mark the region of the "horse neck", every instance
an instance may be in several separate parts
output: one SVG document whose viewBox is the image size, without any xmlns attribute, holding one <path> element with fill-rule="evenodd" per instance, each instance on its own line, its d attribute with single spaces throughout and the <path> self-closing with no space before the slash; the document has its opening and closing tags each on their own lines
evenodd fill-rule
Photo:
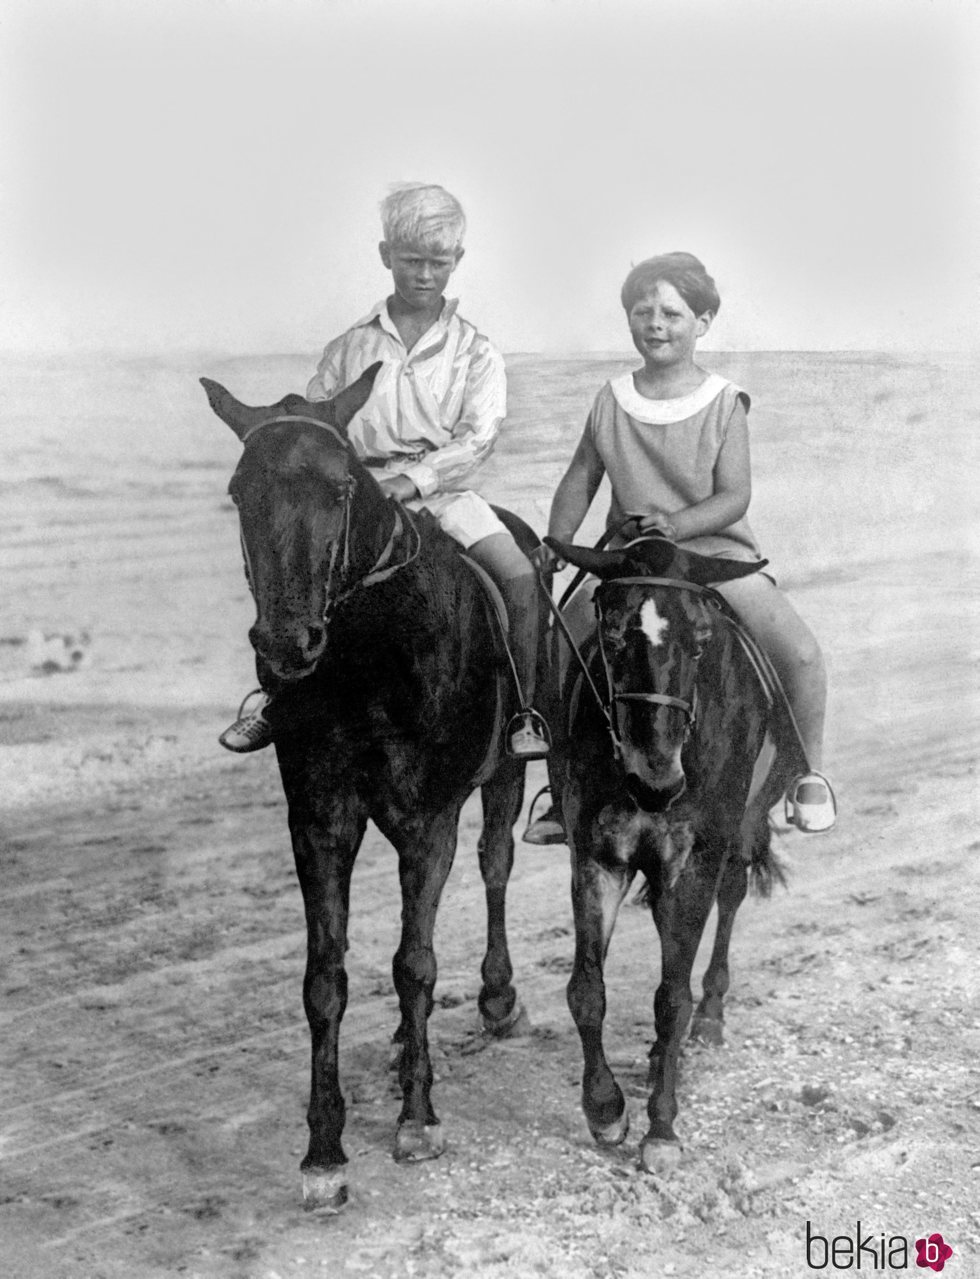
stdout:
<svg viewBox="0 0 980 1279">
<path fill-rule="evenodd" d="M 351 581 L 358 581 L 368 575 L 375 566 L 395 526 L 397 516 L 394 504 L 388 500 L 370 472 L 357 461 L 351 461 L 350 474 L 354 485 L 349 514 L 349 529 L 343 534 L 349 539 L 350 573 Z"/>
<path fill-rule="evenodd" d="M 350 582 L 361 581 L 375 569 L 401 517 L 402 533 L 386 565 L 402 564 L 388 580 L 393 588 L 384 594 L 390 614 L 405 612 L 417 619 L 420 608 L 432 616 L 434 625 L 448 626 L 460 606 L 461 596 L 469 584 L 469 575 L 453 550 L 450 541 L 425 514 L 412 513 L 387 498 L 372 474 L 358 462 L 353 462 L 351 471 L 355 484 L 351 510 Z M 377 587 L 367 586 L 369 592 Z"/>
<path fill-rule="evenodd" d="M 745 745 L 751 750 L 760 746 L 771 717 L 767 696 L 759 681 L 755 667 L 746 654 L 733 628 L 722 623 L 718 628 L 700 665 L 698 684 L 699 724 L 704 726 L 713 706 L 721 712 L 719 722 L 730 727 L 710 743 L 702 739 L 702 750 L 717 751 L 724 757 L 730 749 L 727 742 L 737 723 Z"/>
</svg>

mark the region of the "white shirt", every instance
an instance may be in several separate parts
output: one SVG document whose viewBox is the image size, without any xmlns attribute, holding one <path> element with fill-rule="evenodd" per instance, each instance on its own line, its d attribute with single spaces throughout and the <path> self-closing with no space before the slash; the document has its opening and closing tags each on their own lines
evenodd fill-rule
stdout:
<svg viewBox="0 0 980 1279">
<path fill-rule="evenodd" d="M 328 398 L 351 383 L 377 359 L 383 362 L 368 402 L 348 425 L 347 432 L 359 458 L 386 459 L 385 473 L 407 475 L 423 499 L 443 491 L 467 488 L 463 482 L 490 456 L 506 413 L 506 378 L 503 359 L 487 339 L 457 313 L 458 301 L 446 301 L 439 319 L 408 352 L 383 302 L 326 347 L 306 394 L 311 401 Z"/>
</svg>

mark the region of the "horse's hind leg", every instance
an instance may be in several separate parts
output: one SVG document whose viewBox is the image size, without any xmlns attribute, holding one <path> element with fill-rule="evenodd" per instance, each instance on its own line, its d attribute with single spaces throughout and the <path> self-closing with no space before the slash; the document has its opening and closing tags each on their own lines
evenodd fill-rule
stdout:
<svg viewBox="0 0 980 1279">
<path fill-rule="evenodd" d="M 690 1037 L 718 1047 L 723 1043 L 723 999 L 730 985 L 729 950 L 736 914 L 746 895 L 748 884 L 748 867 L 736 851 L 730 854 L 718 893 L 718 917 L 715 939 L 710 961 L 703 980 L 703 996 L 695 1012 L 691 1026 Z"/>
<path fill-rule="evenodd" d="M 524 771 L 521 765 L 505 763 L 482 789 L 484 823 L 478 847 L 480 867 L 485 888 L 487 907 L 487 947 L 481 970 L 482 986 L 479 998 L 479 1008 L 483 1027 L 490 1035 L 514 1037 L 530 1030 L 529 1020 L 512 984 L 513 971 L 507 943 L 506 922 L 506 894 L 514 858 L 513 828 L 519 814 L 523 798 Z"/>
<path fill-rule="evenodd" d="M 620 1144 L 628 1135 L 629 1119 L 624 1096 L 609 1067 L 603 1049 L 602 1034 L 606 1005 L 603 971 L 606 954 L 619 909 L 635 874 L 625 863 L 601 863 L 575 848 L 572 892 L 576 941 L 573 971 L 567 987 L 567 1001 L 580 1037 L 583 1053 L 582 1105 L 592 1135 L 600 1145 L 613 1146 Z"/>
<path fill-rule="evenodd" d="M 339 1032 L 347 1001 L 347 977 L 345 967 L 351 870 L 365 829 L 365 817 L 352 803 L 334 802 L 327 813 L 318 813 L 315 822 L 291 805 L 290 818 L 297 871 L 304 899 L 307 927 L 307 960 L 303 995 L 312 1041 L 312 1071 L 308 1121 L 310 1133 L 309 1151 L 302 1162 L 304 1199 L 308 1207 L 338 1212 L 347 1200 L 347 1187 L 342 1168 L 347 1161 L 341 1141 L 345 1120 L 345 1105 L 339 1082 L 338 1063 Z"/>
<path fill-rule="evenodd" d="M 460 805 L 455 805 L 435 815 L 425 814 L 395 828 L 386 826 L 384 833 L 397 846 L 402 896 L 402 935 L 393 962 L 393 978 L 400 1005 L 401 1052 L 398 1069 L 403 1101 L 396 1134 L 395 1159 L 417 1161 L 438 1157 L 444 1149 L 444 1136 L 430 1099 L 433 1079 L 426 1026 L 432 1010 L 437 967 L 432 943 L 438 903 L 455 854 Z"/>
</svg>

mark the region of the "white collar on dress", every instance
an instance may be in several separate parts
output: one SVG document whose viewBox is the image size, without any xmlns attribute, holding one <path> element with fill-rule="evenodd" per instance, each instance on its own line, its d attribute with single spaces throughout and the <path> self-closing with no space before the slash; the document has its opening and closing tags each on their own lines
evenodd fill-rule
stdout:
<svg viewBox="0 0 980 1279">
<path fill-rule="evenodd" d="M 683 396 L 664 400 L 651 400 L 641 395 L 635 388 L 632 372 L 612 379 L 609 384 L 613 394 L 620 407 L 633 418 L 651 424 L 668 424 L 686 420 L 709 405 L 725 387 L 733 384 L 718 374 L 709 374 L 703 383 L 693 391 Z"/>
</svg>

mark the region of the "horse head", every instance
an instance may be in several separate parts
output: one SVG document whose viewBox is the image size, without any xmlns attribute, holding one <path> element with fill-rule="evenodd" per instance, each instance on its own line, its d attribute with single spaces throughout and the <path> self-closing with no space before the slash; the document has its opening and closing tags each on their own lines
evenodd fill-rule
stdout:
<svg viewBox="0 0 980 1279">
<path fill-rule="evenodd" d="M 638 805 L 649 812 L 663 812 L 683 794 L 688 784 L 686 746 L 697 723 L 702 662 L 716 634 L 719 615 L 718 599 L 707 588 L 709 584 L 735 579 L 757 571 L 766 561 L 748 563 L 699 555 L 683 550 L 659 534 L 616 550 L 602 551 L 545 540 L 561 558 L 601 579 L 594 597 L 598 631 L 598 651 L 604 671 L 607 711 L 628 791 Z"/>
<path fill-rule="evenodd" d="M 245 447 L 227 491 L 238 509 L 246 573 L 256 604 L 257 618 L 248 635 L 257 653 L 280 681 L 296 681 L 310 674 L 327 646 L 327 615 L 332 589 L 349 565 L 351 508 L 355 483 L 366 475 L 348 446 L 345 430 L 350 420 L 367 401 L 380 364 L 374 364 L 357 381 L 329 401 L 311 402 L 293 394 L 268 407 L 253 407 L 242 404 L 217 382 L 201 378 L 212 409 L 235 433 Z M 375 491 L 379 507 L 384 500 L 372 480 L 366 486 Z"/>
</svg>

